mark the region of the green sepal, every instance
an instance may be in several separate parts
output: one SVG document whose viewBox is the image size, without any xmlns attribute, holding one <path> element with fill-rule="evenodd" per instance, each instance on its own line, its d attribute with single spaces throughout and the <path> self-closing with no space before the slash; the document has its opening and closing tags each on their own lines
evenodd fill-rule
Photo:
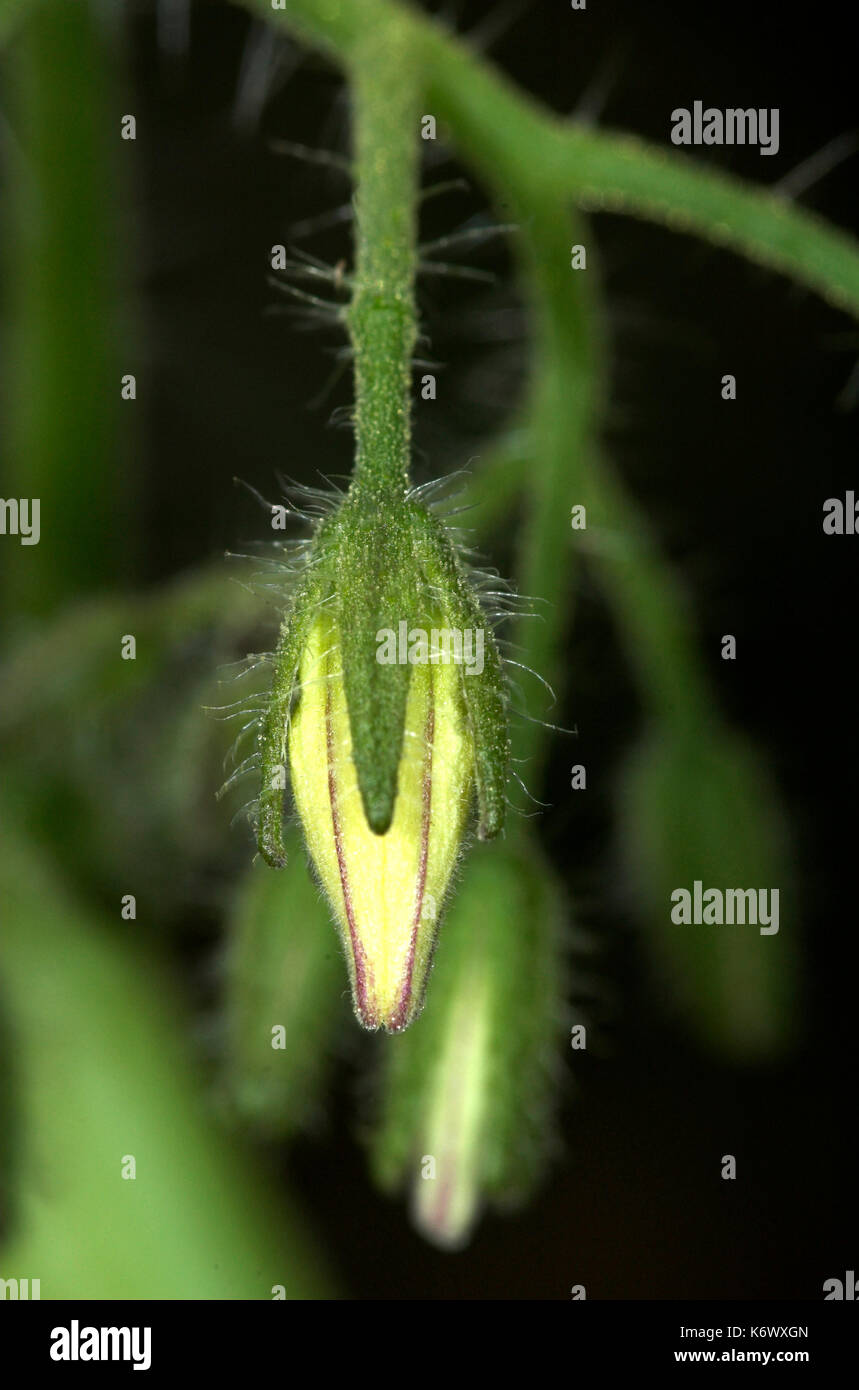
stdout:
<svg viewBox="0 0 859 1390">
<path fill-rule="evenodd" d="M 327 555 L 325 531 L 321 529 L 317 535 L 316 548 L 283 620 L 274 660 L 274 676 L 268 705 L 259 732 L 260 768 L 260 788 L 256 817 L 256 832 L 259 851 L 271 868 L 285 868 L 287 858 L 283 838 L 283 810 L 288 762 L 287 745 L 290 712 L 301 655 L 321 601 L 326 599 L 330 568 L 326 561 Z"/>
<path fill-rule="evenodd" d="M 510 750 L 505 683 L 501 659 L 493 633 L 456 551 L 440 523 L 422 508 L 415 506 L 413 528 L 416 537 L 420 562 L 426 582 L 437 594 L 448 625 L 462 630 L 482 628 L 485 633 L 485 666 L 480 676 L 461 676 L 461 683 L 475 749 L 475 767 L 478 809 L 478 835 L 481 840 L 493 839 L 503 829 L 506 811 L 506 786 L 509 772 Z"/>
<path fill-rule="evenodd" d="M 386 628 L 396 632 L 401 621 L 420 621 L 420 575 L 414 556 L 407 509 L 379 508 L 363 490 L 348 497 L 340 513 L 337 573 L 337 609 L 343 673 L 356 771 L 367 823 L 376 834 L 385 834 L 393 818 L 411 672 L 409 664 L 378 662 L 378 633 Z"/>
</svg>

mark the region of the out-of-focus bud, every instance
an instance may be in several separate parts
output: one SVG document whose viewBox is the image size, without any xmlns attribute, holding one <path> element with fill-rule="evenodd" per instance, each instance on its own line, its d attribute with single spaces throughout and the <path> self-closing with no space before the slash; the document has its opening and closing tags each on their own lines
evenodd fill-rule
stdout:
<svg viewBox="0 0 859 1390">
<path fill-rule="evenodd" d="M 647 920 L 647 939 L 658 984 L 690 1030 L 712 1051 L 741 1061 L 778 1056 L 795 1039 L 800 966 L 795 899 L 783 817 L 767 770 L 756 752 L 732 731 L 711 723 L 705 735 L 654 724 L 632 757 L 624 782 L 621 803 L 623 839 Z M 679 889 L 693 897 L 696 883 L 701 894 L 712 889 L 738 892 L 743 912 L 733 924 L 720 925 L 705 919 L 684 924 L 675 911 Z M 767 901 L 776 889 L 784 920 L 764 928 L 745 916 L 746 890 L 765 890 Z"/>
<path fill-rule="evenodd" d="M 249 1124 L 266 1133 L 283 1137 L 314 1123 L 319 1111 L 338 1029 L 347 1016 L 342 1001 L 342 969 L 336 942 L 330 930 L 326 906 L 300 861 L 300 834 L 296 827 L 287 833 L 287 849 L 295 858 L 286 874 L 275 874 L 262 864 L 251 866 L 241 886 L 232 912 L 226 993 L 228 1039 L 226 1076 L 227 1100 Z"/>
<path fill-rule="evenodd" d="M 348 962 L 356 1014 L 365 1028 L 397 1032 L 406 1027 L 420 1010 L 436 934 L 436 905 L 442 901 L 459 849 L 472 794 L 473 746 L 461 690 L 461 677 L 455 666 L 416 665 L 410 679 L 393 820 L 383 835 L 374 834 L 367 823 L 355 768 L 337 628 L 331 617 L 323 613 L 314 625 L 300 667 L 301 696 L 289 737 L 292 788 L 313 861 L 334 908 Z"/>
<path fill-rule="evenodd" d="M 451 1249 L 465 1244 L 486 1201 L 505 1208 L 525 1199 L 538 1178 L 552 1137 L 552 1096 L 563 1045 L 563 973 L 560 948 L 562 903 L 549 869 L 523 840 L 476 851 L 468 865 L 442 935 L 430 999 L 419 1027 L 392 1043 L 387 1053 L 381 1115 L 370 1141 L 374 1176 L 385 1190 L 408 1187 L 414 1223 L 431 1242 Z"/>
</svg>

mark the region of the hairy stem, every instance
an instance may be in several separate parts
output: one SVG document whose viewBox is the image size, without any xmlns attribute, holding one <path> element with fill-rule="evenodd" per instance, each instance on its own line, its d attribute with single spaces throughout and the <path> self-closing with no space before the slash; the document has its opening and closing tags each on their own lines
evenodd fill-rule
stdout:
<svg viewBox="0 0 859 1390">
<path fill-rule="evenodd" d="M 355 111 L 356 259 L 354 294 L 346 315 L 354 351 L 356 451 L 355 491 L 370 491 L 378 503 L 390 496 L 402 497 L 409 484 L 411 430 L 410 423 L 411 361 L 417 333 L 414 287 L 416 256 L 416 213 L 418 190 L 418 66 L 407 26 L 397 22 L 365 37 L 351 56 Z M 386 71 L 392 80 L 381 80 Z"/>
</svg>

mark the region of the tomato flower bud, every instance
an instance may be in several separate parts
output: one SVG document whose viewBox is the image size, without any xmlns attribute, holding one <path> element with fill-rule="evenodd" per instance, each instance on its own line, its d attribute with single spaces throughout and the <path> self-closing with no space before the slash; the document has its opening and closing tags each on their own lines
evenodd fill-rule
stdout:
<svg viewBox="0 0 859 1390">
<path fill-rule="evenodd" d="M 459 671 L 455 665 L 417 664 L 411 672 L 393 818 L 384 834 L 374 834 L 367 821 L 356 774 L 337 625 L 329 615 L 323 613 L 314 625 L 300 663 L 300 701 L 290 729 L 289 752 L 293 793 L 315 867 L 332 904 L 347 957 L 356 1015 L 365 1028 L 399 1032 L 420 1012 L 435 941 L 438 904 L 442 901 L 458 854 L 471 798 L 474 760 Z"/>
<path fill-rule="evenodd" d="M 421 1010 L 440 914 L 474 799 L 478 837 L 489 840 L 503 828 L 509 750 L 502 668 L 495 641 L 468 575 L 442 525 L 409 495 L 383 509 L 360 491 L 350 494 L 319 530 L 281 633 L 270 702 L 260 729 L 261 790 L 256 812 L 260 852 L 273 867 L 283 867 L 282 805 L 288 764 L 294 799 L 315 868 L 333 908 L 348 961 L 356 1015 L 366 1028 L 400 1032 Z"/>
</svg>

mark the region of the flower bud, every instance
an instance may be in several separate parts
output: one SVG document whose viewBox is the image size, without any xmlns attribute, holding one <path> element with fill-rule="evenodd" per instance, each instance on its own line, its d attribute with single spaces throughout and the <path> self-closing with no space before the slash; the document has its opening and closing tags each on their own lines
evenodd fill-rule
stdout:
<svg viewBox="0 0 859 1390">
<path fill-rule="evenodd" d="M 289 752 L 293 793 L 316 869 L 334 909 L 348 962 L 356 1014 L 365 1028 L 398 1032 L 407 1026 L 420 1010 L 434 946 L 438 913 L 459 849 L 469 807 L 473 780 L 473 745 L 456 665 L 415 665 L 410 675 L 393 818 L 384 834 L 375 834 L 368 823 L 357 777 L 337 624 L 323 611 L 312 628 L 300 665 L 300 701 L 290 729 Z"/>
<path fill-rule="evenodd" d="M 317 533 L 303 577 L 282 628 L 270 702 L 260 730 L 261 789 L 257 811 L 258 841 L 263 856 L 275 868 L 285 864 L 282 825 L 286 764 L 312 860 L 333 908 L 348 960 L 356 1015 L 366 1028 L 401 1032 L 421 1010 L 439 917 L 476 791 L 478 836 L 488 840 L 503 828 L 509 753 L 503 674 L 496 644 L 468 575 L 442 525 L 411 496 L 379 502 L 360 490 L 350 493 Z M 417 629 L 423 640 L 406 648 L 402 640 Z"/>
</svg>

